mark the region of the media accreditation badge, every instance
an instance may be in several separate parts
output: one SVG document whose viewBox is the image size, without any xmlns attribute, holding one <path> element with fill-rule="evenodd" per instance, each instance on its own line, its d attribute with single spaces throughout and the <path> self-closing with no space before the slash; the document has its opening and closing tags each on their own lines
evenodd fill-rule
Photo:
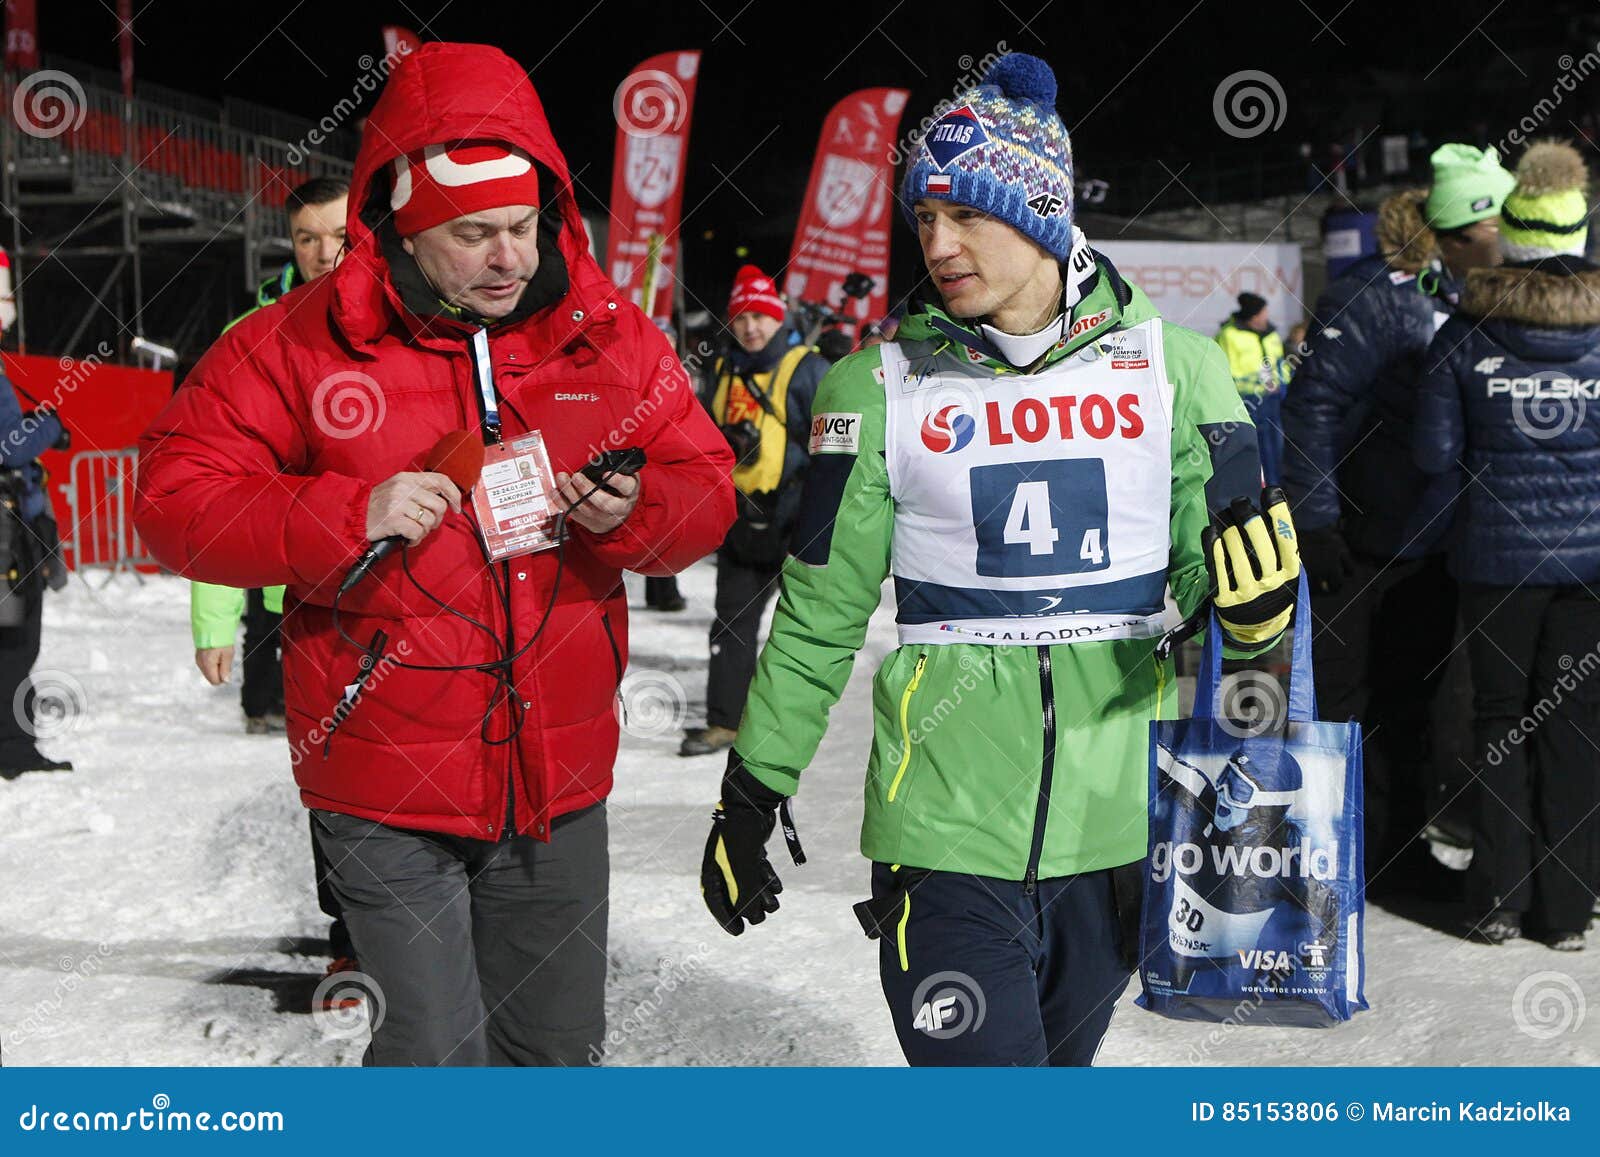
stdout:
<svg viewBox="0 0 1600 1157">
<path fill-rule="evenodd" d="M 473 505 L 489 557 L 493 561 L 534 553 L 556 546 L 555 527 L 557 515 L 554 476 L 542 435 L 535 431 L 508 442 L 487 447 L 481 476 L 473 494 Z"/>
</svg>

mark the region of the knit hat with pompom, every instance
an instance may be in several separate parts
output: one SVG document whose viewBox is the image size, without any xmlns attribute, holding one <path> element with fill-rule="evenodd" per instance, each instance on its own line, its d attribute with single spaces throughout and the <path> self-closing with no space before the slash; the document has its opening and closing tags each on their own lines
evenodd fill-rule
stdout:
<svg viewBox="0 0 1600 1157">
<path fill-rule="evenodd" d="M 1500 240 L 1502 251 L 1508 261 L 1527 261 L 1558 255 L 1583 256 L 1587 238 L 1587 173 L 1582 157 L 1572 145 L 1557 141 L 1543 141 L 1531 144 L 1515 168 L 1516 186 L 1504 201 L 1501 212 Z"/>
<path fill-rule="evenodd" d="M 991 65 L 977 88 L 958 97 L 954 107 L 940 115 L 928 129 L 907 169 L 900 196 L 902 211 L 915 228 L 914 203 L 924 198 L 941 199 L 977 208 L 1013 226 L 1062 261 L 1072 248 L 1074 205 L 1073 165 L 1069 135 L 1055 108 L 1057 84 L 1049 65 L 1035 56 L 1010 52 Z"/>
</svg>

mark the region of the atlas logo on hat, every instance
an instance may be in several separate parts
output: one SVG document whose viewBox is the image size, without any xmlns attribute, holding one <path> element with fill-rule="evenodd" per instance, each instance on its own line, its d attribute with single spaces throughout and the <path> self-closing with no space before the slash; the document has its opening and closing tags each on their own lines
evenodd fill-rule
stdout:
<svg viewBox="0 0 1600 1157">
<path fill-rule="evenodd" d="M 944 169 L 960 156 L 987 143 L 989 138 L 977 116 L 968 104 L 947 113 L 932 125 L 925 138 L 925 148 L 940 170 Z"/>
<path fill-rule="evenodd" d="M 1073 173 L 1069 133 L 1054 106 L 1057 92 L 1054 74 L 1043 60 L 1022 53 L 1007 53 L 987 70 L 978 86 L 962 96 L 958 106 L 940 115 L 931 125 L 906 170 L 899 198 L 901 212 L 913 230 L 919 227 L 915 204 L 926 196 L 973 207 L 1021 232 L 1059 260 L 1067 260 L 1073 244 Z"/>
</svg>

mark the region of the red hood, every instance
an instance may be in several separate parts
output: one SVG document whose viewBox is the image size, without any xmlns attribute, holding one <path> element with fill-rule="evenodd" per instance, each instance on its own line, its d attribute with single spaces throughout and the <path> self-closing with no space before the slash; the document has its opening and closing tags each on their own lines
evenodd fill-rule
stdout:
<svg viewBox="0 0 1600 1157">
<path fill-rule="evenodd" d="M 385 196 L 389 185 L 382 169 L 397 157 L 436 143 L 474 138 L 503 141 L 524 149 L 555 178 L 558 189 L 553 205 L 544 206 L 542 212 L 559 211 L 563 222 L 559 241 L 573 293 L 586 300 L 615 293 L 589 252 L 586 230 L 573 195 L 568 164 L 554 141 L 540 100 L 523 70 L 506 54 L 492 46 L 436 42 L 423 45 L 394 70 L 365 127 L 351 185 L 347 222 L 348 254 L 334 274 L 334 316 L 344 333 L 357 343 L 372 340 L 383 330 L 399 299 L 390 286 L 386 261 L 364 212 L 374 195 Z"/>
</svg>

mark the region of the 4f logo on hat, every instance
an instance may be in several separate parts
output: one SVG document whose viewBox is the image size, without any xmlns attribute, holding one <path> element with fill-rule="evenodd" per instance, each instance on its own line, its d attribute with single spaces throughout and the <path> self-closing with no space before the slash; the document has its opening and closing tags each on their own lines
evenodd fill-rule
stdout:
<svg viewBox="0 0 1600 1157">
<path fill-rule="evenodd" d="M 960 156 L 989 142 L 989 138 L 978 119 L 969 106 L 962 106 L 945 114 L 931 126 L 924 140 L 924 147 L 938 168 L 944 170 Z"/>
<path fill-rule="evenodd" d="M 1064 205 L 1064 200 L 1060 197 L 1044 191 L 1032 197 L 1026 201 L 1027 206 L 1037 215 L 1043 218 L 1048 218 L 1060 212 Z"/>
</svg>

